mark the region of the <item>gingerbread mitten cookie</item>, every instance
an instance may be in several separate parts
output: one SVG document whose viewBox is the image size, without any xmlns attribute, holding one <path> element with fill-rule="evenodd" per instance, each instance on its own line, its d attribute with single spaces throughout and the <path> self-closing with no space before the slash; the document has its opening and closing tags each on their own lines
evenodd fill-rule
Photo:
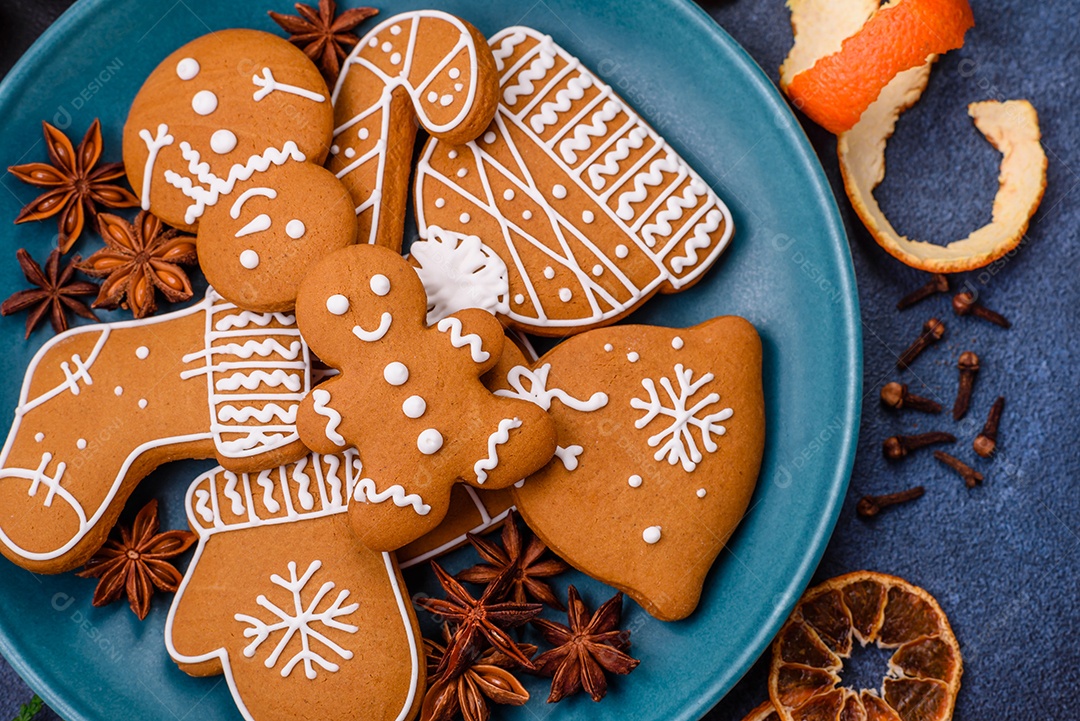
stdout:
<svg viewBox="0 0 1080 721">
<path fill-rule="evenodd" d="M 345 62 L 333 96 L 336 129 L 328 167 L 342 179 L 352 195 L 359 224 L 359 240 L 400 250 L 417 123 L 434 137 L 461 144 L 476 138 L 491 121 L 498 101 L 498 73 L 485 37 L 467 22 L 446 13 L 428 10 L 405 13 L 389 18 L 364 36 Z"/>
<path fill-rule="evenodd" d="M 438 525 L 446 514 L 453 484 L 460 480 L 477 487 L 500 489 L 509 486 L 545 464 L 555 448 L 555 427 L 546 413 L 527 401 L 494 397 L 478 378 L 496 364 L 503 350 L 503 329 L 491 314 L 474 308 L 449 316 L 430 328 L 426 324 L 426 298 L 419 277 L 397 252 L 377 246 L 357 245 L 338 252 L 319 263 L 303 281 L 297 303 L 297 320 L 315 355 L 342 373 L 314 388 L 302 405 L 296 422 L 302 440 L 310 449 L 324 454 L 356 446 L 364 465 L 364 477 L 358 482 L 350 512 L 354 529 L 363 543 L 374 550 L 392 550 L 404 546 Z"/>
<path fill-rule="evenodd" d="M 369 551 L 351 533 L 346 513 L 349 495 L 362 474 L 355 450 L 324 457 L 314 453 L 293 464 L 255 474 L 236 475 L 219 468 L 201 476 L 190 487 L 187 499 L 189 523 L 199 537 L 198 548 L 172 604 L 166 628 L 166 644 L 172 658 L 188 673 L 199 677 L 225 673 L 236 704 L 247 721 L 289 721 L 306 717 L 335 720 L 409 721 L 419 709 L 426 676 L 421 639 L 408 595 L 392 554 Z"/>
<path fill-rule="evenodd" d="M 700 176 L 602 80 L 546 36 L 519 26 L 503 30 L 490 40 L 501 76 L 501 101 L 492 125 L 475 141 L 461 146 L 436 138 L 429 141 L 418 165 L 415 190 L 418 226 L 424 239 L 437 229 L 478 236 L 509 268 L 509 308 L 501 312 L 513 327 L 540 335 L 561 336 L 611 323 L 631 312 L 657 292 L 675 293 L 695 283 L 730 243 L 733 227 L 730 211 Z"/>
<path fill-rule="evenodd" d="M 763 451 L 764 429 L 760 339 L 751 325 L 740 317 L 721 317 L 686 330 L 626 325 L 589 332 L 565 341 L 535 363 L 526 362 L 516 347 L 509 346 L 498 366 L 484 379 L 499 396 L 531 400 L 551 413 L 559 432 L 556 458 L 513 491 L 517 508 L 530 526 L 550 548 L 576 568 L 627 593 L 661 621 L 683 619 L 695 609 L 706 574 L 743 515 L 755 486 Z"/>
<path fill-rule="evenodd" d="M 278 466 L 306 453 L 295 428 L 296 408 L 309 387 L 308 352 L 291 315 L 251 313 L 226 302 L 211 289 L 202 302 L 180 311 L 143 320 L 82 326 L 59 335 L 42 347 L 28 367 L 12 425 L 0 458 L 0 552 L 20 566 L 41 573 L 60 573 L 82 564 L 102 545 L 133 488 L 156 467 L 171 460 L 213 457 L 236 471 Z"/>
</svg>

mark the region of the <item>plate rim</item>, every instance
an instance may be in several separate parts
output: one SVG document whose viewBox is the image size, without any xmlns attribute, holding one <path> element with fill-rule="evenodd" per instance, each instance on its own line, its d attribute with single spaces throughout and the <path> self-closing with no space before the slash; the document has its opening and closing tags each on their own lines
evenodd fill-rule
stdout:
<svg viewBox="0 0 1080 721">
<path fill-rule="evenodd" d="M 685 24 L 727 50 L 774 112 L 788 120 L 797 155 L 791 159 L 804 168 L 814 182 L 810 189 L 825 212 L 821 218 L 826 232 L 837 241 L 839 287 L 844 304 L 840 327 L 846 331 L 851 343 L 842 353 L 848 377 L 843 379 L 849 394 L 841 414 L 845 420 L 837 447 L 840 459 L 822 506 L 824 511 L 806 544 L 808 551 L 782 592 L 780 601 L 740 656 L 728 668 L 720 672 L 694 697 L 689 699 L 672 721 L 695 721 L 714 707 L 764 653 L 814 575 L 835 528 L 852 473 L 862 412 L 863 345 L 860 304 L 850 244 L 836 198 L 823 167 L 802 126 L 772 80 L 746 50 L 693 0 L 663 0 L 673 11 L 671 22 Z M 24 53 L 0 83 L 0 99 L 24 85 L 37 62 L 51 54 L 73 32 L 77 32 L 80 19 L 109 4 L 111 0 L 78 0 L 54 21 Z M 0 627 L 0 652 L 22 679 L 60 716 L 70 721 L 93 721 L 39 674 L 10 641 L 7 633 Z"/>
</svg>

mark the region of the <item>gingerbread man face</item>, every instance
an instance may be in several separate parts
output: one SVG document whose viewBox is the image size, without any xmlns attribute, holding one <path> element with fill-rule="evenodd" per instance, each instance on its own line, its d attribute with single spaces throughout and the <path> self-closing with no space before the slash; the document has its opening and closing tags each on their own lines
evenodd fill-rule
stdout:
<svg viewBox="0 0 1080 721">
<path fill-rule="evenodd" d="M 446 513 L 453 484 L 460 480 L 482 488 L 506 488 L 544 465 L 555 452 L 555 428 L 548 414 L 527 401 L 494 397 L 478 379 L 498 362 L 504 341 L 501 325 L 489 313 L 474 309 L 453 314 L 431 327 L 426 326 L 426 296 L 417 274 L 398 253 L 376 246 L 355 246 L 337 252 L 317 263 L 301 284 L 296 306 L 297 322 L 314 353 L 341 373 L 313 390 L 301 405 L 296 424 L 304 444 L 318 453 L 332 453 L 357 447 L 364 472 L 355 486 L 350 511 L 353 529 L 364 544 L 374 550 L 395 550 L 437 526 Z"/>
</svg>

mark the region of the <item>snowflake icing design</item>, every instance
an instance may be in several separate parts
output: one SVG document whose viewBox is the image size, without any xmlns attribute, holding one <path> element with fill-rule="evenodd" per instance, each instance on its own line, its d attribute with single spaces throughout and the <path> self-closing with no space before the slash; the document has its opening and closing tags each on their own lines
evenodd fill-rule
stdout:
<svg viewBox="0 0 1080 721">
<path fill-rule="evenodd" d="M 326 610 L 315 612 L 321 602 L 336 587 L 333 582 L 323 583 L 306 608 L 303 601 L 304 590 L 311 578 L 322 566 L 322 562 L 315 559 L 301 577 L 297 577 L 296 562 L 288 562 L 290 581 L 276 574 L 271 575 L 271 582 L 292 594 L 293 609 L 289 611 L 281 609 L 261 594 L 256 598 L 257 604 L 275 616 L 276 620 L 269 623 L 248 615 L 236 614 L 235 619 L 252 627 L 244 630 L 244 637 L 254 639 L 243 651 L 245 657 L 252 658 L 259 648 L 271 635 L 284 631 L 276 646 L 265 662 L 266 668 L 274 668 L 294 637 L 298 634 L 302 647 L 294 654 L 281 670 L 282 677 L 288 677 L 296 665 L 302 661 L 307 679 L 315 679 L 317 675 L 316 664 L 328 672 L 338 672 L 339 666 L 323 656 L 311 643 L 317 642 L 346 661 L 354 656 L 352 652 L 339 646 L 314 628 L 316 623 L 354 635 L 359 627 L 337 620 L 355 612 L 359 607 L 358 602 L 342 607 L 350 592 L 344 589 Z"/>
<path fill-rule="evenodd" d="M 706 384 L 715 378 L 710 372 L 693 381 L 693 370 L 683 368 L 683 364 L 676 364 L 674 369 L 679 388 L 677 392 L 668 377 L 661 377 L 659 382 L 670 402 L 670 407 L 664 405 L 654 381 L 649 378 L 642 379 L 642 384 L 648 394 L 648 399 L 633 398 L 630 402 L 632 408 L 647 412 L 634 423 L 637 429 L 644 428 L 660 415 L 671 419 L 668 426 L 647 440 L 650 447 L 660 446 L 654 457 L 658 461 L 666 457 L 671 466 L 681 462 L 683 469 L 688 472 L 693 471 L 703 458 L 691 430 L 691 426 L 699 429 L 703 447 L 710 453 L 715 452 L 718 447 L 712 437 L 723 435 L 727 430 L 718 422 L 726 420 L 734 414 L 731 408 L 725 408 L 706 415 L 701 415 L 720 401 L 718 393 L 710 393 L 692 406 L 688 407 L 691 398 Z"/>
</svg>

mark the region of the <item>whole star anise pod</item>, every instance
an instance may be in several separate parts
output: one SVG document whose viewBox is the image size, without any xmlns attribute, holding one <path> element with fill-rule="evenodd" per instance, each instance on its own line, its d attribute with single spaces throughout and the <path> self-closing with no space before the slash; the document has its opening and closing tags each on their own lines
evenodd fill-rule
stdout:
<svg viewBox="0 0 1080 721">
<path fill-rule="evenodd" d="M 294 4 L 299 16 L 291 16 L 269 11 L 270 17 L 290 35 L 289 41 L 300 48 L 319 68 L 329 87 L 333 89 L 341 70 L 341 64 L 360 40 L 352 30 L 365 20 L 377 14 L 378 9 L 367 7 L 349 9 L 337 16 L 335 0 L 320 0 L 318 9 L 301 3 Z"/>
<path fill-rule="evenodd" d="M 486 563 L 476 565 L 457 574 L 457 580 L 483 585 L 489 584 L 511 568 L 511 578 L 503 596 L 494 600 L 509 598 L 519 603 L 536 600 L 559 610 L 565 610 L 549 585 L 540 579 L 556 576 L 568 570 L 570 566 L 557 557 L 540 560 L 547 550 L 546 546 L 537 536 L 533 535 L 523 553 L 523 541 L 515 513 L 510 511 L 501 533 L 502 547 L 471 533 L 466 537 Z"/>
<path fill-rule="evenodd" d="M 45 140 L 52 165 L 38 162 L 8 167 L 10 172 L 24 182 L 49 190 L 24 207 L 15 220 L 16 224 L 34 220 L 44 220 L 60 213 L 58 246 L 63 253 L 68 252 L 83 230 L 87 215 L 93 221 L 98 215 L 97 205 L 112 208 L 137 207 L 138 201 L 130 191 L 111 182 L 124 176 L 123 163 L 108 163 L 96 168 L 103 146 L 99 120 L 95 119 L 77 149 L 73 148 L 71 141 L 60 130 L 43 121 Z"/>
<path fill-rule="evenodd" d="M 494 648 L 489 648 L 474 658 L 453 679 L 438 674 L 438 669 L 455 639 L 446 625 L 442 625 L 445 646 L 424 638 L 429 675 L 428 684 L 419 721 L 451 721 L 459 712 L 465 721 L 486 721 L 490 716 L 489 701 L 498 704 L 520 706 L 528 701 L 529 693 L 509 671 L 519 666 L 516 662 Z M 530 658 L 537 650 L 535 646 L 528 644 L 517 644 L 518 651 Z"/>
<path fill-rule="evenodd" d="M 130 308 L 137 319 L 153 314 L 157 309 L 155 288 L 161 291 L 171 303 L 190 299 L 193 292 L 189 279 L 180 265 L 194 264 L 197 260 L 195 240 L 172 229 L 166 230 L 164 225 L 158 218 L 146 211 L 140 211 L 133 224 L 118 216 L 102 213 L 98 219 L 99 231 L 107 246 L 96 252 L 78 266 L 83 272 L 95 277 L 107 277 L 92 307 L 116 308 L 123 303 L 125 308 Z"/>
<path fill-rule="evenodd" d="M 77 575 L 81 577 L 100 579 L 91 603 L 96 607 L 105 606 L 126 595 L 132 610 L 141 621 L 147 616 L 155 587 L 164 592 L 176 592 L 184 576 L 168 560 L 181 554 L 193 544 L 196 538 L 194 533 L 179 530 L 157 533 L 160 527 L 156 500 L 151 500 L 138 514 L 131 528 L 118 524 L 110 538 Z"/>
<path fill-rule="evenodd" d="M 605 602 L 591 617 L 576 588 L 571 585 L 568 592 L 568 626 L 542 619 L 533 619 L 532 624 L 554 648 L 542 654 L 534 660 L 539 675 L 552 677 L 552 686 L 548 702 L 555 703 L 584 689 L 594 701 L 600 701 L 607 693 L 607 681 L 605 672 L 626 675 L 639 665 L 639 661 L 626 654 L 630 647 L 629 632 L 620 630 L 622 599 L 622 592 Z"/>
<path fill-rule="evenodd" d="M 0 305 L 0 314 L 5 316 L 31 308 L 26 321 L 26 338 L 48 313 L 54 332 L 61 333 L 68 329 L 67 311 L 71 310 L 79 316 L 92 320 L 98 320 L 95 314 L 83 302 L 76 300 L 76 296 L 92 295 L 98 293 L 98 286 L 93 283 L 74 279 L 78 255 L 60 271 L 60 249 L 53 249 L 46 262 L 44 272 L 25 249 L 18 249 L 17 254 L 18 261 L 25 276 L 30 283 L 37 287 L 16 292 Z"/>
<path fill-rule="evenodd" d="M 417 605 L 433 614 L 441 616 L 455 627 L 455 639 L 436 672 L 448 678 L 455 677 L 485 642 L 526 669 L 534 670 L 533 662 L 523 654 L 505 629 L 520 626 L 535 618 L 543 608 L 541 604 L 519 603 L 493 603 L 493 599 L 501 593 L 510 580 L 510 573 L 504 574 L 489 585 L 479 599 L 475 598 L 437 563 L 432 562 L 432 568 L 447 597 L 446 599 L 421 598 L 414 601 Z"/>
</svg>

